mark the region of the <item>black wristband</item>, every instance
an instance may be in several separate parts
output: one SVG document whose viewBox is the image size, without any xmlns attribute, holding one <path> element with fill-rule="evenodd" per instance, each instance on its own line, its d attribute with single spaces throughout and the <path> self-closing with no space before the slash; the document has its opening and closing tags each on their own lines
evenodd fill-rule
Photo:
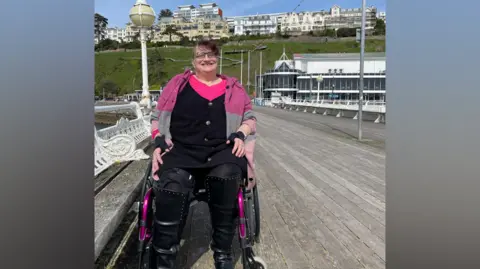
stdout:
<svg viewBox="0 0 480 269">
<path fill-rule="evenodd" d="M 245 134 L 243 132 L 239 131 L 235 133 L 233 133 L 227 138 L 232 142 L 234 142 L 234 139 L 237 138 L 242 140 L 243 142 L 245 139 Z"/>
<path fill-rule="evenodd" d="M 239 131 L 235 134 L 237 134 L 238 138 L 242 140 L 243 142 L 245 139 L 246 138 L 244 133 L 240 131 Z"/>
<path fill-rule="evenodd" d="M 165 140 L 165 137 L 163 136 L 157 136 L 154 141 L 155 147 L 155 148 L 159 148 L 163 151 L 166 151 L 164 150 L 168 149 L 168 145 Z"/>
</svg>

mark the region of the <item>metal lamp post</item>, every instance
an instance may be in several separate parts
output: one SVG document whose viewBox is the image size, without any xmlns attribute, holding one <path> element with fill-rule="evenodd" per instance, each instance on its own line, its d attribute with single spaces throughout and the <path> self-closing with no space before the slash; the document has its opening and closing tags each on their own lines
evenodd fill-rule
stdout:
<svg viewBox="0 0 480 269">
<path fill-rule="evenodd" d="M 358 110 L 359 108 L 358 115 L 358 140 L 361 141 L 362 139 L 362 132 L 363 110 L 363 101 L 364 79 L 364 57 L 365 43 L 365 39 L 366 9 L 366 0 L 362 0 L 362 14 L 361 27 L 360 44 L 361 42 L 360 49 L 360 68 L 359 87 L 360 87 L 359 91 Z"/>
<path fill-rule="evenodd" d="M 320 84 L 323 80 L 323 78 L 320 74 L 316 79 L 317 83 L 317 102 L 319 102 L 320 98 L 319 100 L 320 90 Z"/>
<path fill-rule="evenodd" d="M 151 104 L 148 81 L 148 72 L 147 55 L 146 36 L 146 32 L 147 28 L 151 27 L 154 23 L 156 16 L 155 12 L 151 6 L 147 4 L 146 0 L 137 0 L 134 6 L 131 8 L 129 16 L 131 21 L 134 25 L 140 29 L 141 54 L 142 64 L 142 100 L 140 104 L 145 106 L 149 109 L 151 108 Z"/>
<path fill-rule="evenodd" d="M 243 49 L 241 52 L 241 63 L 240 61 L 241 66 L 240 79 L 241 83 L 240 83 L 243 87 L 243 61 L 244 63 L 243 54 Z"/>
</svg>

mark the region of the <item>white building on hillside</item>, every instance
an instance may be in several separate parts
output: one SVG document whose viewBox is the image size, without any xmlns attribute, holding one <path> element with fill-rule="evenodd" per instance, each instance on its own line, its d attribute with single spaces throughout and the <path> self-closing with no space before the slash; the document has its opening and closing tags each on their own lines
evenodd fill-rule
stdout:
<svg viewBox="0 0 480 269">
<path fill-rule="evenodd" d="M 236 35 L 246 35 L 247 31 L 252 35 L 261 34 L 272 34 L 277 31 L 277 27 L 281 24 L 282 16 L 285 16 L 286 13 L 272 13 L 268 14 L 260 14 L 254 15 L 240 16 L 226 17 L 225 19 L 229 25 L 230 31 Z"/>
<path fill-rule="evenodd" d="M 282 21 L 281 28 L 282 32 L 293 34 L 301 34 L 302 32 L 317 31 L 326 29 L 353 28 L 357 28 L 361 27 L 361 19 L 362 15 L 361 8 L 343 9 L 335 4 L 329 11 L 295 12 L 287 13 Z M 373 29 L 376 23 L 377 9 L 374 7 L 366 7 L 366 29 Z"/>
<path fill-rule="evenodd" d="M 127 22 L 129 23 L 126 23 L 125 33 L 123 38 L 123 42 L 132 42 L 140 39 L 140 29 L 134 25 L 133 24 L 132 22 Z M 153 26 L 152 29 L 148 29 L 146 32 L 146 34 L 147 40 L 151 40 L 153 38 L 154 34 L 154 30 L 155 26 Z"/>
<path fill-rule="evenodd" d="M 386 21 L 386 12 L 379 12 L 377 18 L 383 20 L 385 23 Z"/>
<path fill-rule="evenodd" d="M 344 9 L 335 4 L 329 11 L 322 10 L 318 11 L 295 12 L 283 13 L 262 14 L 243 16 L 226 17 L 225 18 L 232 32 L 236 35 L 245 35 L 247 30 L 251 33 L 275 33 L 279 28 L 283 33 L 295 34 L 299 34 L 327 29 L 352 28 L 361 27 L 361 8 L 354 8 Z M 376 22 L 377 14 L 377 8 L 372 6 L 366 8 L 366 29 L 373 29 Z M 252 29 L 246 29 L 250 27 Z"/>
<path fill-rule="evenodd" d="M 177 17 L 184 18 L 188 20 L 191 20 L 192 16 L 192 12 L 195 10 L 195 6 L 193 5 L 182 5 L 177 7 L 177 8 L 178 9 L 173 12 L 173 16 L 177 18 Z"/>
<path fill-rule="evenodd" d="M 234 23 L 234 34 L 237 35 L 258 35 L 256 34 L 263 35 L 274 34 L 277 29 L 277 17 L 273 16 L 271 17 L 268 15 L 260 15 L 256 16 L 250 16 L 244 19 L 236 19 Z"/>
<path fill-rule="evenodd" d="M 126 41 L 126 29 L 122 28 L 115 27 L 113 28 L 107 28 L 106 33 L 106 38 L 117 41 L 118 42 L 122 42 Z"/>
<path fill-rule="evenodd" d="M 189 21 L 195 18 L 200 17 L 211 15 L 219 15 L 221 18 L 223 15 L 222 11 L 216 3 L 207 3 L 203 4 L 200 4 L 198 8 L 197 8 L 193 5 L 182 5 L 177 7 L 178 9 L 173 12 L 173 16 L 177 18 L 179 17 L 184 18 Z"/>
</svg>

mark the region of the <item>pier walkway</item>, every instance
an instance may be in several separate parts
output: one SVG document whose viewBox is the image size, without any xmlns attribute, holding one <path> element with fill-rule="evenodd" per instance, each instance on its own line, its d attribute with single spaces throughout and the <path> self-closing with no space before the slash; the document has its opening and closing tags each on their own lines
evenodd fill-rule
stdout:
<svg viewBox="0 0 480 269">
<path fill-rule="evenodd" d="M 356 120 L 264 107 L 254 107 L 258 120 L 258 132 L 256 154 L 256 161 L 261 209 L 261 242 L 255 245 L 256 254 L 263 258 L 271 269 L 304 269 L 311 268 L 322 269 L 337 268 L 342 269 L 385 268 L 385 125 L 365 122 L 363 131 L 366 142 L 356 142 Z M 211 253 L 208 249 L 211 229 L 209 222 L 208 206 L 199 204 L 192 208 L 189 221 L 184 234 L 185 241 L 179 258 L 180 268 L 212 269 L 213 265 Z M 135 268 L 137 257 L 127 255 L 119 259 L 119 264 L 114 268 Z M 240 260 L 235 268 L 242 268 Z M 147 160 L 136 161 L 146 164 Z M 135 249 L 135 243 L 128 248 Z M 135 253 L 127 250 L 126 253 Z"/>
</svg>

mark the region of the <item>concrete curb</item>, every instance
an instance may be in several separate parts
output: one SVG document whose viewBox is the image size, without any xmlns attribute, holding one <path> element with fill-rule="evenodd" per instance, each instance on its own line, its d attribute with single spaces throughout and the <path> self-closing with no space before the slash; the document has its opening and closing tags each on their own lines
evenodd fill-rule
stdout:
<svg viewBox="0 0 480 269">
<path fill-rule="evenodd" d="M 98 258 L 104 248 L 110 240 L 112 235 L 126 215 L 140 193 L 142 187 L 141 182 L 148 164 L 149 160 L 134 161 L 129 165 L 100 192 L 95 197 L 94 205 L 95 211 L 95 222 L 94 224 L 95 238 L 94 244 L 95 248 L 95 260 Z"/>
</svg>

